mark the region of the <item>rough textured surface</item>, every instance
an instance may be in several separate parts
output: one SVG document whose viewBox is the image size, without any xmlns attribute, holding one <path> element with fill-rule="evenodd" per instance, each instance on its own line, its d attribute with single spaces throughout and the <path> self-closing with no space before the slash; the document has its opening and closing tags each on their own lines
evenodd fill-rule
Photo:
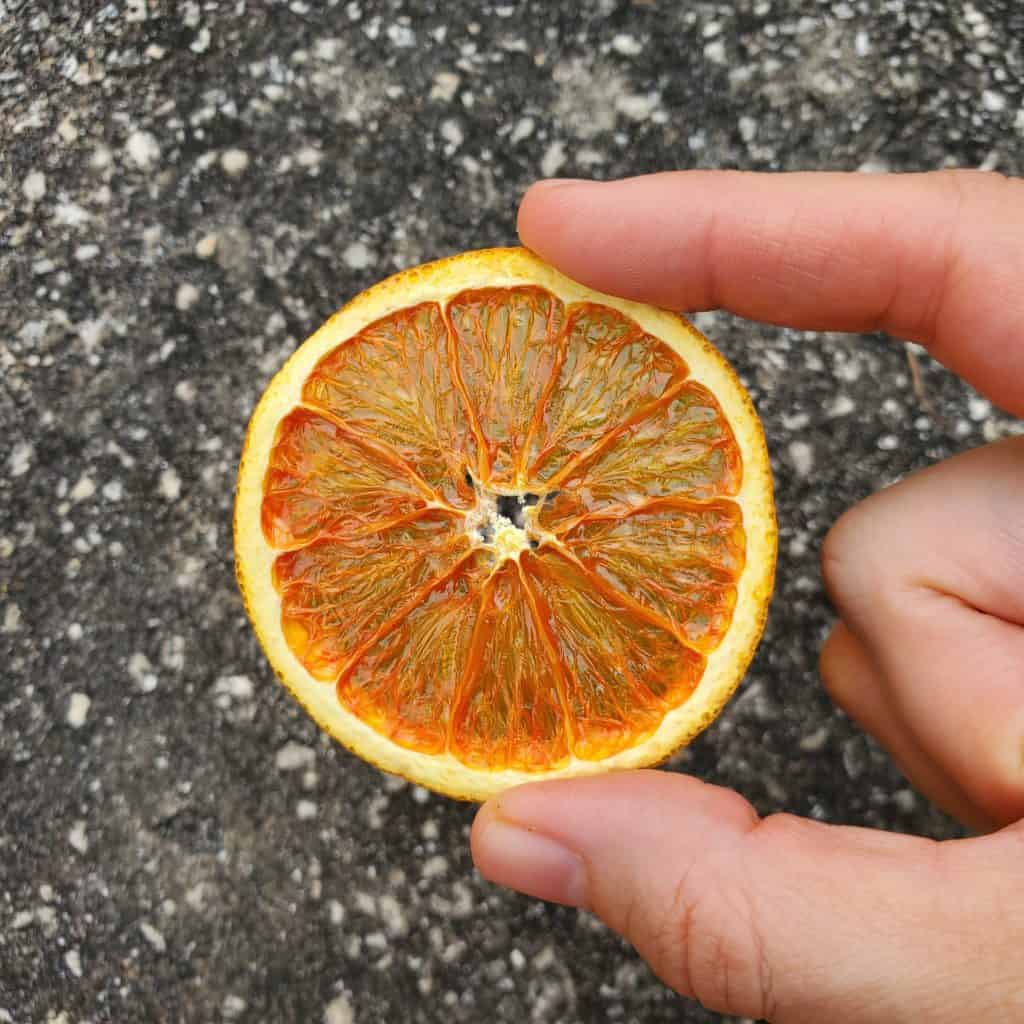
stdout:
<svg viewBox="0 0 1024 1024">
<path fill-rule="evenodd" d="M 738 0 L 734 3 L 451 3 L 252 0 L 76 0 L 70 3 L 7 0 L 0 15 L 0 275 L 0 461 L 0 1021 L 441 1021 L 719 1020 L 665 991 L 632 953 L 587 916 L 495 891 L 474 876 L 465 841 L 473 810 L 383 777 L 326 742 L 274 682 L 246 625 L 231 571 L 230 516 L 236 458 L 253 400 L 284 357 L 344 299 L 392 269 L 466 248 L 512 242 L 518 194 L 540 174 L 610 177 L 667 167 L 902 169 L 956 165 L 1024 171 L 1023 10 L 1014 2 Z M 955 830 L 911 792 L 883 754 L 827 702 L 816 677 L 816 649 L 830 621 L 815 556 L 825 529 L 846 505 L 909 470 L 1012 429 L 1011 424 L 947 373 L 923 359 L 924 404 L 914 390 L 904 350 L 880 338 L 802 335 L 709 314 L 700 320 L 741 371 L 764 415 L 776 466 L 782 537 L 779 585 L 768 634 L 739 699 L 675 767 L 739 789 L 760 807 L 943 837 Z"/>
</svg>

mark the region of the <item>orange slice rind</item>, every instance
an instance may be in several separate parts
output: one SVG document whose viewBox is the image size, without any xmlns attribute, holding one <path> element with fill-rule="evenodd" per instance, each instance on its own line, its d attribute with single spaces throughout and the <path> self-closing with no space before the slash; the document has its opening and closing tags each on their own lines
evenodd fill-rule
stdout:
<svg viewBox="0 0 1024 1024">
<path fill-rule="evenodd" d="M 442 793 L 479 800 L 520 782 L 655 764 L 689 741 L 714 719 L 743 676 L 762 633 L 774 577 L 776 530 L 769 461 L 760 423 L 746 392 L 722 356 L 681 316 L 593 291 L 570 280 L 522 248 L 475 251 L 404 271 L 358 295 L 300 347 L 270 383 L 252 416 L 240 464 L 235 514 L 236 569 L 247 612 L 275 673 L 324 730 L 369 762 Z"/>
</svg>

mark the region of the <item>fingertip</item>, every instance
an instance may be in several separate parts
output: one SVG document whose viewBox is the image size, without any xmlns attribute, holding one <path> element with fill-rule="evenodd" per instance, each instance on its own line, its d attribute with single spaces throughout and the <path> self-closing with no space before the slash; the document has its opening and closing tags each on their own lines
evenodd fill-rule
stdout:
<svg viewBox="0 0 1024 1024">
<path fill-rule="evenodd" d="M 688 250 L 687 238 L 664 234 L 665 213 L 661 199 L 665 174 L 650 177 L 601 181 L 582 179 L 550 179 L 533 184 L 521 200 L 518 216 L 518 230 L 522 243 L 566 275 L 597 290 L 666 307 L 680 308 L 679 298 L 685 294 L 686 278 L 680 273 L 681 253 Z"/>
<path fill-rule="evenodd" d="M 593 179 L 577 178 L 545 178 L 534 182 L 527 191 L 549 191 L 553 189 L 569 186 L 601 184 Z"/>
<path fill-rule="evenodd" d="M 523 245 L 531 249 L 537 248 L 532 242 L 533 228 L 538 205 L 543 202 L 543 196 L 550 182 L 542 181 L 530 186 L 521 199 L 517 214 L 517 232 Z"/>
<path fill-rule="evenodd" d="M 488 830 L 498 818 L 498 798 L 493 798 L 479 807 L 473 821 L 470 832 L 470 849 L 473 860 L 478 869 L 488 877 L 482 866 L 486 864 L 489 849 L 487 838 Z"/>
<path fill-rule="evenodd" d="M 579 186 L 595 184 L 585 179 L 561 178 L 550 178 L 536 182 L 528 188 L 520 203 L 517 220 L 517 231 L 523 244 L 546 258 L 552 247 L 549 241 L 552 232 L 556 232 L 571 207 L 572 192 Z"/>
<path fill-rule="evenodd" d="M 684 835 L 699 835 L 708 823 L 743 832 L 757 817 L 751 805 L 737 793 L 702 782 L 694 777 L 655 770 L 632 770 L 579 778 L 531 783 L 510 789 L 481 808 L 473 828 L 483 830 L 499 819 L 555 838 L 589 861 L 625 844 L 630 846 L 642 830 L 650 840 L 674 841 Z"/>
<path fill-rule="evenodd" d="M 471 831 L 471 852 L 478 871 L 487 880 L 536 898 L 575 907 L 587 906 L 585 865 L 580 856 L 563 843 L 533 827 L 506 820 L 502 816 L 498 801 L 491 801 L 478 812 Z"/>
</svg>

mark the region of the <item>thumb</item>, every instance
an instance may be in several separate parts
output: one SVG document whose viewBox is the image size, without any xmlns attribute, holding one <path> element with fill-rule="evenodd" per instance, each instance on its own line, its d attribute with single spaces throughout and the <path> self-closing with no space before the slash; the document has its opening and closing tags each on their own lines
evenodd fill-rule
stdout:
<svg viewBox="0 0 1024 1024">
<path fill-rule="evenodd" d="M 1005 1010 L 999 983 L 1021 934 L 1003 938 L 1007 884 L 1020 884 L 1019 851 L 1007 850 L 1006 834 L 945 844 L 862 829 L 828 826 L 781 814 L 761 820 L 737 793 L 664 772 L 644 771 L 594 778 L 526 785 L 495 798 L 479 811 L 472 832 L 473 858 L 484 877 L 536 897 L 589 909 L 632 943 L 663 980 L 679 992 L 721 1012 L 776 1021 L 935 1021 L 977 1019 L 980 1005 Z"/>
</svg>

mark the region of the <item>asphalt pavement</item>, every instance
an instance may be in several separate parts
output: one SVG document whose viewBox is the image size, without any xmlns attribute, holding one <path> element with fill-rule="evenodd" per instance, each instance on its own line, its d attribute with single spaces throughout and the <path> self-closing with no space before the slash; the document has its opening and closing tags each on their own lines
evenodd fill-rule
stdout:
<svg viewBox="0 0 1024 1024">
<path fill-rule="evenodd" d="M 1024 7 L 1000 2 L 741 0 L 735 3 L 230 0 L 5 1 L 0 18 L 0 1022 L 55 1024 L 118 1022 L 705 1022 L 725 1019 L 668 993 L 629 948 L 588 915 L 495 890 L 475 875 L 466 845 L 473 809 L 384 776 L 326 740 L 272 678 L 244 614 L 233 576 L 230 523 L 236 466 L 247 418 L 260 391 L 288 354 L 347 298 L 391 271 L 460 250 L 513 243 L 516 201 L 530 181 L 545 175 L 609 178 L 668 168 L 837 169 L 871 173 L 956 166 L 1020 174 L 1024 168 Z M 848 505 L 914 469 L 1020 428 L 921 352 L 916 383 L 905 348 L 882 337 L 795 332 L 712 313 L 698 320 L 742 374 L 764 419 L 774 462 L 781 532 L 779 579 L 767 635 L 740 693 L 714 728 L 668 766 L 741 791 L 760 809 L 941 837 L 959 834 L 822 693 L 815 657 L 833 617 L 822 588 L 817 552 L 827 528 Z"/>
</svg>

